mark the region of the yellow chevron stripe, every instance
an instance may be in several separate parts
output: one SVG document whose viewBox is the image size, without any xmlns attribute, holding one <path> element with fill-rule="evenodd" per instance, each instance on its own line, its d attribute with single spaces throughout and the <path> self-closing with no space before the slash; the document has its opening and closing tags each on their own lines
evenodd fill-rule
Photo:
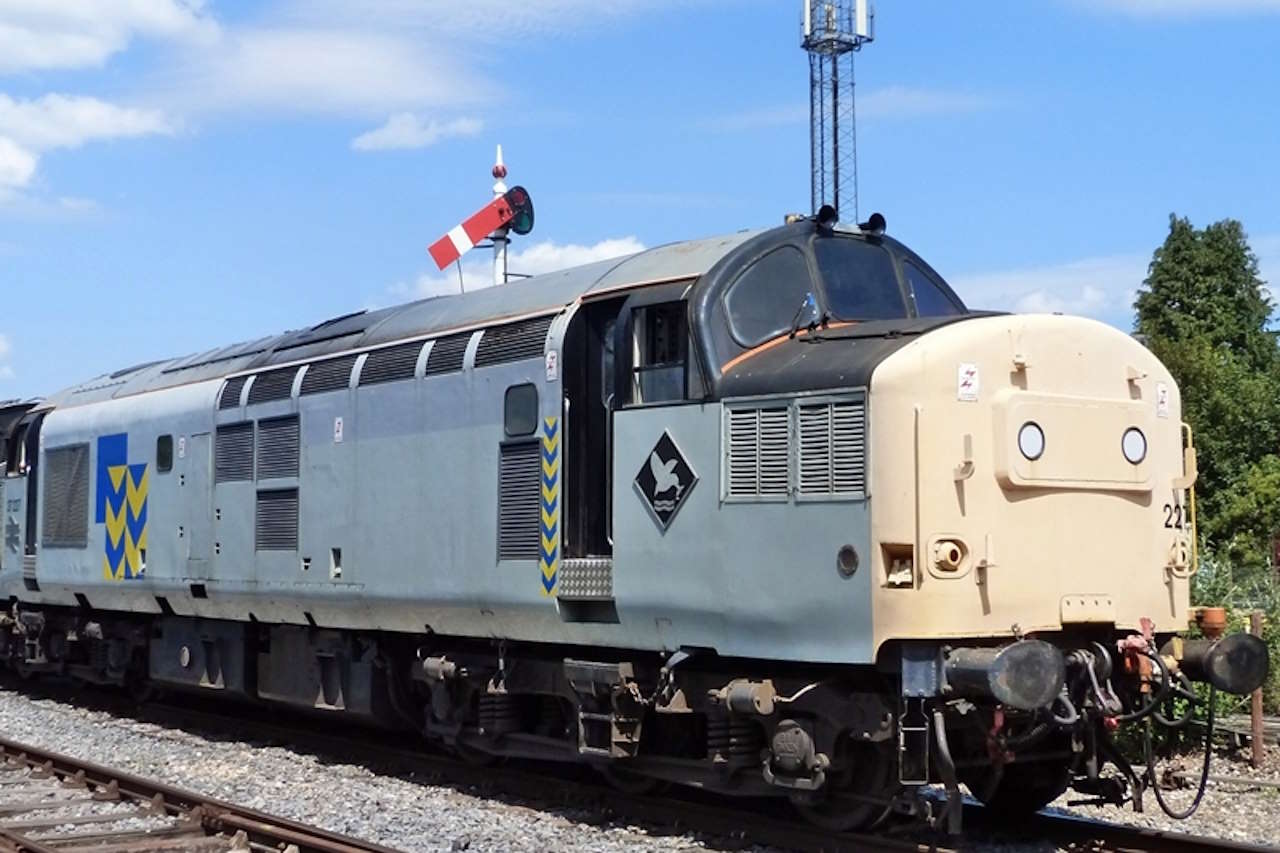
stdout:
<svg viewBox="0 0 1280 853">
<path fill-rule="evenodd" d="M 542 535 L 541 540 L 543 548 L 550 554 L 556 546 L 558 537 L 548 538 Z"/>
<path fill-rule="evenodd" d="M 123 505 L 117 511 L 108 500 L 106 511 L 106 524 L 108 539 L 113 546 L 119 546 L 125 534 L 126 526 L 126 511 Z"/>
<path fill-rule="evenodd" d="M 108 469 L 109 476 L 112 483 L 114 494 L 120 495 L 126 471 L 128 466 L 110 466 Z"/>
<path fill-rule="evenodd" d="M 103 563 L 103 576 L 105 580 L 119 580 L 121 579 L 119 575 L 113 571 L 107 557 L 104 554 Z"/>
<path fill-rule="evenodd" d="M 541 515 L 543 524 L 548 528 L 554 529 L 558 523 L 557 518 L 548 512 L 544 505 Z"/>
<path fill-rule="evenodd" d="M 144 471 L 140 482 L 135 484 L 131 475 L 128 479 L 127 494 L 127 500 L 133 519 L 139 519 L 142 509 L 147 499 L 149 484 L 149 469 Z"/>
<path fill-rule="evenodd" d="M 558 560 L 548 565 L 544 565 L 542 568 L 543 577 L 549 580 L 555 575 L 558 569 L 559 562 Z"/>
<path fill-rule="evenodd" d="M 542 494 L 543 500 L 549 502 L 555 500 L 558 494 L 558 485 L 554 488 L 549 488 L 543 483 L 542 490 Z"/>
<path fill-rule="evenodd" d="M 542 468 L 545 475 L 554 477 L 558 475 L 559 465 L 559 460 L 552 462 L 548 462 L 544 459 L 542 463 Z"/>
</svg>

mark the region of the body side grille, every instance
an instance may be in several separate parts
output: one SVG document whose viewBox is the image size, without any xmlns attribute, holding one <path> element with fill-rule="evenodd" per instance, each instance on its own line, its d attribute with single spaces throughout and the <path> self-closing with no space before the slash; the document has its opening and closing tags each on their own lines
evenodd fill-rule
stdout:
<svg viewBox="0 0 1280 853">
<path fill-rule="evenodd" d="M 496 327 L 485 330 L 476 350 L 475 366 L 479 367 L 532 358 L 541 358 L 545 350 L 547 335 L 555 316 L 551 315 Z"/>
<path fill-rule="evenodd" d="M 240 403 L 241 394 L 248 377 L 241 376 L 228 379 L 225 383 L 221 394 L 219 398 L 218 409 L 223 410 L 230 409 L 239 407 Z"/>
<path fill-rule="evenodd" d="M 466 349 L 472 334 L 470 331 L 453 335 L 436 340 L 428 357 L 426 368 L 426 374 L 431 375 L 458 371 L 462 369 L 464 361 Z"/>
<path fill-rule="evenodd" d="M 263 402 L 286 399 L 291 397 L 293 383 L 298 370 L 297 366 L 260 373 L 254 376 L 254 383 L 250 386 L 248 402 L 250 405 Z"/>
<path fill-rule="evenodd" d="M 41 544 L 45 548 L 86 548 L 88 544 L 89 512 L 89 444 L 78 444 L 45 451 L 44 470 L 40 472 L 45 493 Z"/>
<path fill-rule="evenodd" d="M 265 419 L 258 422 L 257 441 L 257 479 L 261 480 L 266 479 L 298 476 L 300 448 L 299 419 L 296 415 L 283 418 Z"/>
<path fill-rule="evenodd" d="M 406 380 L 414 378 L 418 358 L 424 345 L 421 340 L 369 352 L 361 372 L 359 382 L 360 386 L 396 381 Z"/>
<path fill-rule="evenodd" d="M 254 471 L 254 430 L 252 421 L 217 426 L 215 441 L 215 483 L 252 480 Z"/>
<path fill-rule="evenodd" d="M 500 445 L 499 472 L 498 540 L 498 556 L 499 560 L 522 559 L 538 559 L 541 535 L 541 443 L 534 441 Z"/>
<path fill-rule="evenodd" d="M 255 550 L 296 550 L 298 541 L 299 498 L 297 488 L 292 489 L 262 490 L 257 493 L 255 520 Z"/>
<path fill-rule="evenodd" d="M 350 378 L 357 356 L 352 355 L 339 358 L 316 362 L 309 365 L 303 379 L 300 393 L 303 395 L 348 389 Z"/>
</svg>

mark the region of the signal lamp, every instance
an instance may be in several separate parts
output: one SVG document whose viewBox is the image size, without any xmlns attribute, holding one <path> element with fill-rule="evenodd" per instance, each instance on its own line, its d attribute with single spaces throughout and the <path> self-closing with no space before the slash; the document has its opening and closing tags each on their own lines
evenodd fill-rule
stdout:
<svg viewBox="0 0 1280 853">
<path fill-rule="evenodd" d="M 512 218 L 509 224 L 510 230 L 519 235 L 526 235 L 532 230 L 534 223 L 534 211 L 532 201 L 528 192 L 522 186 L 516 186 L 506 192 L 503 197 L 512 210 Z"/>
</svg>

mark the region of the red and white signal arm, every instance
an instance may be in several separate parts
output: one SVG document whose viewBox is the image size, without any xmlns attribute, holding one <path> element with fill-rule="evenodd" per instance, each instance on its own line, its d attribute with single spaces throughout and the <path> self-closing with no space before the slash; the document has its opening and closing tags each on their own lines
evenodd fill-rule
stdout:
<svg viewBox="0 0 1280 853">
<path fill-rule="evenodd" d="M 429 252 L 440 270 L 456 261 L 466 252 L 500 228 L 509 227 L 514 233 L 522 235 L 529 233 L 533 227 L 534 215 L 531 197 L 523 187 L 517 186 L 495 199 L 455 227 L 429 247 Z"/>
</svg>

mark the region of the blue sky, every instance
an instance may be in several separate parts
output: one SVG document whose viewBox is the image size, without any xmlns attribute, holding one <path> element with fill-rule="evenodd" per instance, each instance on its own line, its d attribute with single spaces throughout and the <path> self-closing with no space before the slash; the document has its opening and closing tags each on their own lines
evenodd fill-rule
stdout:
<svg viewBox="0 0 1280 853">
<path fill-rule="evenodd" d="M 807 63 L 798 45 L 801 0 L 373 0 L 358 4 L 337 0 L 0 0 L 0 398 L 38 395 L 113 368 L 314 323 L 330 315 L 444 291 L 456 281 L 437 274 L 424 248 L 489 197 L 494 143 L 504 144 L 512 181 L 529 187 L 537 208 L 537 228 L 517 243 L 512 269 L 534 273 L 676 240 L 771 224 L 808 207 Z M 1132 296 L 1173 211 L 1202 224 L 1230 215 L 1245 222 L 1267 278 L 1280 280 L 1280 108 L 1280 0 L 1007 0 L 971 5 L 944 0 L 879 0 L 876 41 L 857 58 L 862 210 L 883 210 L 893 233 L 917 249 L 976 307 L 1085 313 L 1128 328 Z M 475 282 L 485 277 L 478 257 L 466 269 Z"/>
</svg>

